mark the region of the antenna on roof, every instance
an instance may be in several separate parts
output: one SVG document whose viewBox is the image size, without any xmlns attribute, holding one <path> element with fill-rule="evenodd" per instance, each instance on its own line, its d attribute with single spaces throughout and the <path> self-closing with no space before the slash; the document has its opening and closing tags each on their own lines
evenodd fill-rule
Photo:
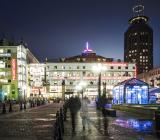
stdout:
<svg viewBox="0 0 160 140">
<path fill-rule="evenodd" d="M 144 14 L 144 5 L 142 4 L 142 0 L 137 0 L 137 6 L 136 4 L 133 8 L 133 12 L 134 16 L 143 16 Z"/>
</svg>

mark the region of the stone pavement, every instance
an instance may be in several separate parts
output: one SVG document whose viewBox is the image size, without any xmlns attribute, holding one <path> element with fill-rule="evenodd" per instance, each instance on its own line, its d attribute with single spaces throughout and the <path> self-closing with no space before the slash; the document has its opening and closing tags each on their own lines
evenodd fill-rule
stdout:
<svg viewBox="0 0 160 140">
<path fill-rule="evenodd" d="M 140 132 L 142 131 L 137 131 L 129 127 L 130 124 L 137 127 L 138 125 L 136 121 L 132 121 L 135 119 L 133 116 L 126 115 L 128 114 L 122 112 L 118 112 L 116 118 L 110 117 L 103 117 L 100 111 L 97 111 L 94 105 L 93 103 L 89 108 L 89 112 L 91 120 L 91 130 L 90 132 L 87 128 L 84 132 L 82 128 L 81 118 L 79 112 L 76 118 L 76 132 L 72 134 L 70 114 L 68 110 L 67 116 L 67 120 L 64 124 L 65 127 L 64 140 L 105 140 L 158 140 L 154 134 L 154 131 L 148 131 Z M 53 103 L 55 104 L 50 104 L 29 109 L 25 110 L 27 111 L 9 113 L 1 115 L 0 116 L 0 140 L 53 140 L 53 125 L 55 121 L 55 116 L 57 111 L 62 105 L 63 104 L 59 104 Z M 151 123 L 147 123 L 145 127 Z"/>
<path fill-rule="evenodd" d="M 53 140 L 53 125 L 55 120 L 55 116 L 57 111 L 62 105 L 63 104 L 59 104 L 53 103 L 55 104 L 50 104 L 36 107 L 34 108 L 28 109 L 25 111 L 19 112 L 15 112 L 1 115 L 0 118 L 0 140 Z"/>
<path fill-rule="evenodd" d="M 67 116 L 67 120 L 64 124 L 65 128 L 65 132 L 63 138 L 65 140 L 158 140 L 155 135 L 154 132 L 145 132 L 137 131 L 131 128 L 129 128 L 128 123 L 125 119 L 134 119 L 134 118 L 122 112 L 117 112 L 117 117 L 103 117 L 101 112 L 96 110 L 95 106 L 91 106 L 89 107 L 89 111 L 91 122 L 91 131 L 87 130 L 89 129 L 83 130 L 82 128 L 82 124 L 80 114 L 79 112 L 77 116 L 76 117 L 76 129 L 75 133 L 72 133 L 71 124 L 70 113 L 68 110 Z"/>
</svg>

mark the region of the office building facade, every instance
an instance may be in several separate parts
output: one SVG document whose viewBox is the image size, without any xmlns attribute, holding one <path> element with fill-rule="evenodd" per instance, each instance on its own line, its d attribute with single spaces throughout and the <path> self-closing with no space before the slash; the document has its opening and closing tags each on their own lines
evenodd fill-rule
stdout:
<svg viewBox="0 0 160 140">
<path fill-rule="evenodd" d="M 124 61 L 127 62 L 132 62 L 136 63 L 137 67 L 137 73 L 139 74 L 145 72 L 147 72 L 153 68 L 153 31 L 152 29 L 148 24 L 149 17 L 144 16 L 144 6 L 140 4 L 141 5 L 138 5 L 133 8 L 134 16 L 134 17 L 129 20 L 129 23 L 130 25 L 124 35 Z"/>
</svg>

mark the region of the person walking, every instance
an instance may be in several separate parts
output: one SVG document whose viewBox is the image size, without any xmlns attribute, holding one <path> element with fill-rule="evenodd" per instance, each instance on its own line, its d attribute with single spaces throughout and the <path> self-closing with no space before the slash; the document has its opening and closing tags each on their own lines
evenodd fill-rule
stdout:
<svg viewBox="0 0 160 140">
<path fill-rule="evenodd" d="M 86 97 L 82 98 L 81 103 L 81 114 L 80 112 L 82 119 L 83 130 L 85 130 L 86 126 L 87 123 L 88 126 L 88 130 L 90 131 L 91 130 L 90 127 L 90 118 L 88 109 L 88 105 L 90 102 L 90 100 L 85 96 Z"/>
<path fill-rule="evenodd" d="M 70 109 L 72 124 L 72 131 L 74 134 L 75 130 L 75 118 L 77 114 L 78 110 L 79 111 L 81 107 L 80 99 L 77 97 L 71 97 L 68 101 L 68 108 Z"/>
</svg>

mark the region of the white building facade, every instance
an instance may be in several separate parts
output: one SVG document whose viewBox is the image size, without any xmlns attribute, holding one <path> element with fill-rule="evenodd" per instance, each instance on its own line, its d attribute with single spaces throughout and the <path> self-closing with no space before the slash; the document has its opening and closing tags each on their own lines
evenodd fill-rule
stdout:
<svg viewBox="0 0 160 140">
<path fill-rule="evenodd" d="M 49 97 L 62 97 L 62 82 L 66 81 L 65 82 L 65 93 L 72 93 L 76 95 L 77 95 L 79 91 L 77 91 L 76 86 L 82 81 L 86 82 L 86 86 L 84 90 L 84 94 L 91 97 L 94 97 L 98 95 L 98 83 L 99 73 L 101 73 L 101 93 L 103 93 L 104 87 L 108 93 L 111 94 L 112 89 L 114 85 L 118 83 L 131 78 L 136 77 L 136 68 L 135 64 L 130 63 L 118 62 L 100 62 L 102 63 L 96 62 L 92 63 L 84 62 L 51 62 L 53 63 L 46 62 L 48 63 L 40 64 L 29 64 L 28 69 L 29 67 L 29 89 L 30 89 L 28 94 L 35 96 L 42 94 L 41 95 Z M 96 73 L 94 69 L 96 66 L 98 70 L 99 65 L 101 65 L 106 68 Z"/>
</svg>

